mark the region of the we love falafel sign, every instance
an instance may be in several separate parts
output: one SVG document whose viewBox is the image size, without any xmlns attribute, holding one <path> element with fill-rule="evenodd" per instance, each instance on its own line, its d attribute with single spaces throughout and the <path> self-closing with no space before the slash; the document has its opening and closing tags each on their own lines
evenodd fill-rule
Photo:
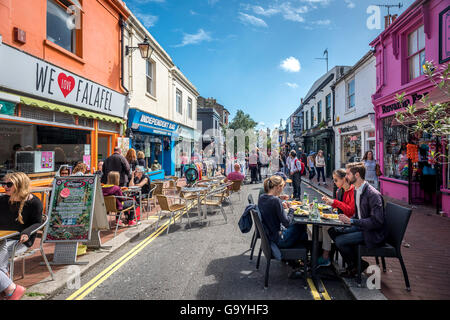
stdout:
<svg viewBox="0 0 450 320">
<path fill-rule="evenodd" d="M 49 221 L 44 236 L 45 242 L 86 242 L 90 240 L 91 236 L 92 223 L 94 215 L 94 207 L 97 184 L 97 180 L 95 176 L 71 176 L 69 177 L 56 177 L 53 183 L 52 193 L 48 217 Z"/>
<path fill-rule="evenodd" d="M 44 98 L 57 102 L 113 116 L 124 117 L 126 102 L 126 96 L 120 93 L 81 76 L 75 74 L 35 57 L 4 44 L 0 45 L 0 61 L 7 61 L 7 63 L 0 63 L 0 87 L 8 88 L 15 91 L 27 93 L 40 98 Z M 105 74 L 104 79 L 112 75 Z"/>
</svg>

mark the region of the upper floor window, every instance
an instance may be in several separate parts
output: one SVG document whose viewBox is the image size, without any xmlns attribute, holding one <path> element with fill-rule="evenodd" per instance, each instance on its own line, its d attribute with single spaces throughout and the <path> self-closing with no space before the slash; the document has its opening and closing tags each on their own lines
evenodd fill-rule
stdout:
<svg viewBox="0 0 450 320">
<path fill-rule="evenodd" d="M 327 95 L 325 99 L 326 101 L 326 119 L 328 122 L 331 118 L 331 94 Z"/>
<path fill-rule="evenodd" d="M 321 99 L 318 103 L 318 122 L 319 124 L 322 120 L 322 103 Z"/>
<path fill-rule="evenodd" d="M 176 91 L 176 111 L 181 114 L 182 114 L 182 93 L 178 88 Z"/>
<path fill-rule="evenodd" d="M 353 78 L 347 85 L 347 105 L 348 109 L 351 109 L 355 107 L 355 81 Z"/>
<path fill-rule="evenodd" d="M 81 14 L 80 10 L 71 10 L 75 7 L 80 7 L 79 2 L 74 0 L 47 0 L 47 39 L 52 42 L 72 53 L 81 56 L 81 40 L 80 17 L 74 16 L 77 14 Z"/>
<path fill-rule="evenodd" d="M 315 126 L 314 125 L 314 107 L 312 107 L 311 110 L 311 127 Z"/>
<path fill-rule="evenodd" d="M 154 83 L 154 65 L 151 60 L 147 60 L 146 63 L 146 91 L 150 94 L 154 96 L 155 96 Z"/>
<path fill-rule="evenodd" d="M 305 125 L 305 129 L 308 129 L 309 128 L 309 124 L 308 121 L 309 123 L 308 111 L 306 111 L 305 114 L 305 121 L 306 121 Z"/>
<path fill-rule="evenodd" d="M 423 74 L 423 67 L 422 67 L 425 63 L 425 40 L 424 27 L 423 25 L 408 35 L 408 56 L 409 80 L 415 79 L 416 78 Z"/>
<path fill-rule="evenodd" d="M 188 113 L 189 119 L 192 119 L 192 99 L 190 98 L 188 98 Z"/>
</svg>

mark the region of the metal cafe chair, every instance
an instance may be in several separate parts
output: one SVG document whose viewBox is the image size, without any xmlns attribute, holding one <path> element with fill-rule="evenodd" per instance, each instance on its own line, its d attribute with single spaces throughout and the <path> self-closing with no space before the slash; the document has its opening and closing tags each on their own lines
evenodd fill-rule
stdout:
<svg viewBox="0 0 450 320">
<path fill-rule="evenodd" d="M 18 260 L 22 260 L 22 278 L 26 277 L 25 276 L 25 259 L 30 256 L 33 256 L 38 249 L 34 249 L 30 248 L 22 253 L 16 253 L 17 249 L 21 242 L 17 242 L 14 246 L 11 253 L 9 260 L 10 270 L 10 279 L 13 280 L 14 278 L 14 262 Z M 51 276 L 51 279 L 54 280 L 54 275 L 44 251 L 43 246 L 43 234 L 42 232 L 36 237 L 41 237 L 39 250 L 47 268 Z M 30 233 L 30 236 L 36 234 L 40 231 L 43 231 L 49 221 L 47 215 L 43 214 L 42 217 L 42 221 L 41 225 Z"/>
<path fill-rule="evenodd" d="M 131 210 L 135 210 L 136 204 L 135 200 L 131 197 L 119 196 L 109 195 L 111 196 L 105 196 L 104 199 L 105 204 L 107 213 L 108 216 L 112 216 L 116 217 L 117 222 L 115 230 L 114 237 L 116 236 L 119 225 L 118 223 L 121 219 L 124 213 L 129 211 Z M 116 198 L 120 199 L 121 200 L 132 200 L 134 204 L 130 207 L 120 210 L 117 207 Z M 118 216 L 118 220 L 117 220 L 117 216 Z"/>
<path fill-rule="evenodd" d="M 274 257 L 272 253 L 272 249 L 259 216 L 256 210 L 251 210 L 251 214 L 254 222 L 259 233 L 261 238 L 261 245 L 258 257 L 256 268 L 259 269 L 259 264 L 260 260 L 261 252 L 263 252 L 267 262 L 266 266 L 264 288 L 267 290 L 268 286 L 270 263 Z M 307 262 L 307 248 L 301 247 L 298 248 L 280 249 L 281 255 L 281 260 L 303 260 L 304 263 L 303 268 L 303 274 L 306 287 L 307 285 Z"/>
<path fill-rule="evenodd" d="M 157 186 L 153 184 L 151 184 L 151 187 L 149 192 L 147 195 L 147 197 L 142 199 L 142 203 L 147 205 L 147 214 L 146 218 L 148 219 L 149 214 L 151 211 L 151 203 L 152 201 L 154 205 L 156 208 L 156 203 L 157 199 L 155 193 Z"/>
<path fill-rule="evenodd" d="M 406 208 L 399 205 L 387 202 L 385 210 L 388 233 L 386 243 L 384 246 L 370 249 L 363 245 L 359 245 L 357 249 L 358 253 L 358 261 L 357 268 L 358 272 L 357 281 L 358 286 L 361 286 L 361 257 L 366 256 L 376 257 L 376 261 L 378 265 L 378 257 L 381 257 L 383 269 L 383 272 L 386 272 L 385 257 L 396 258 L 399 260 L 402 269 L 407 292 L 411 290 L 407 270 L 401 254 L 401 245 L 413 209 Z"/>
<path fill-rule="evenodd" d="M 186 203 L 184 199 L 179 197 L 170 196 L 162 195 L 157 195 L 158 201 L 160 208 L 156 228 L 157 230 L 159 226 L 159 222 L 161 219 L 161 214 L 163 211 L 171 213 L 170 214 L 170 221 L 167 227 L 167 234 L 168 234 L 171 222 L 173 220 L 175 224 L 174 214 L 185 209 L 186 209 Z M 179 200 L 184 202 L 185 203 L 175 204 L 169 204 L 168 198 L 179 199 Z M 188 216 L 188 223 L 190 227 L 189 215 Z"/>
<path fill-rule="evenodd" d="M 261 237 L 260 236 L 256 227 L 255 225 L 254 231 L 251 242 L 250 247 L 251 251 L 250 258 L 251 261 L 253 259 L 254 249 L 256 245 L 257 240 Z M 253 197 L 251 193 L 250 195 L 249 193 L 248 198 L 249 205 L 254 204 Z"/>
<path fill-rule="evenodd" d="M 224 200 L 226 192 L 226 189 L 227 188 L 223 187 L 208 193 L 202 201 L 202 205 L 206 205 L 208 207 L 216 207 L 220 209 L 225 220 L 225 223 L 227 223 L 227 217 L 223 208 L 222 203 Z"/>
</svg>

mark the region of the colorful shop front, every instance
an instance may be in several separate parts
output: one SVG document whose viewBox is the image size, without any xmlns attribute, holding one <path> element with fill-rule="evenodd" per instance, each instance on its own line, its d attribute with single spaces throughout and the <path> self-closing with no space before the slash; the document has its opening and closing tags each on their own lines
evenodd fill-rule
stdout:
<svg viewBox="0 0 450 320">
<path fill-rule="evenodd" d="M 111 154 L 119 136 L 122 135 L 125 122 L 123 118 L 126 104 L 126 96 L 81 76 L 68 71 L 3 43 L 0 47 L 0 105 L 0 178 L 10 171 L 18 170 L 27 173 L 32 180 L 33 185 L 49 185 L 61 165 L 65 164 L 73 167 L 79 162 L 85 162 L 92 172 L 97 166 L 97 161 Z"/>
<path fill-rule="evenodd" d="M 142 151 L 145 155 L 146 167 L 151 168 L 155 160 L 161 165 L 161 170 L 151 170 L 152 180 L 157 178 L 155 177 L 156 173 L 160 179 L 166 175 L 174 176 L 175 172 L 175 143 L 179 137 L 179 124 L 133 108 L 128 111 L 128 125 L 130 132 L 131 147 L 137 152 Z"/>
<path fill-rule="evenodd" d="M 442 70 L 448 63 L 450 56 L 441 50 L 446 42 L 439 30 L 448 30 L 450 13 L 447 1 L 417 1 L 371 43 L 376 52 L 377 66 L 377 91 L 372 97 L 376 118 L 376 136 L 377 154 L 383 174 L 380 178 L 380 190 L 382 194 L 412 204 L 432 205 L 438 213 L 450 216 L 450 169 L 448 165 L 448 137 L 438 137 L 424 132 L 416 133 L 411 130 L 411 126 L 417 123 L 412 121 L 405 123 L 398 122 L 395 115 L 399 112 L 405 111 L 407 107 L 414 104 L 418 110 L 424 110 L 425 106 L 420 100 L 425 95 L 430 103 L 448 103 L 448 96 L 435 86 L 424 73 L 423 64 L 427 61 L 434 61 L 437 70 Z M 404 94 L 403 103 L 396 98 L 399 94 Z M 437 157 L 438 153 L 447 157 Z"/>
</svg>

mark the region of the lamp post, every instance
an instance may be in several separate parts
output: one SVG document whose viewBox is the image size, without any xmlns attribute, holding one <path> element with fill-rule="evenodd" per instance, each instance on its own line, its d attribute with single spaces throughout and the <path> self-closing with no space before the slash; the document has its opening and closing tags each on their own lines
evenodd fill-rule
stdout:
<svg viewBox="0 0 450 320">
<path fill-rule="evenodd" d="M 134 50 L 139 49 L 141 54 L 141 57 L 144 59 L 149 59 L 152 54 L 154 50 L 150 44 L 148 40 L 147 36 L 145 36 L 144 40 L 141 44 L 140 42 L 137 47 L 129 47 L 128 45 L 126 46 L 125 47 L 126 50 L 125 55 L 127 55 L 133 52 Z"/>
</svg>

